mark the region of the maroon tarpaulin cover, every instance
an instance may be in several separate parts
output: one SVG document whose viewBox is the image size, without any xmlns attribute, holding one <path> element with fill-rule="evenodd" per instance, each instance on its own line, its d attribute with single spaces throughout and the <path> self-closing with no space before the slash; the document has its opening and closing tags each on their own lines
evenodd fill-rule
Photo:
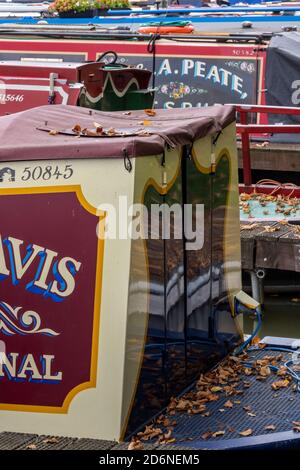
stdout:
<svg viewBox="0 0 300 470">
<path fill-rule="evenodd" d="M 106 158 L 122 158 L 126 155 L 130 158 L 152 155 L 162 153 L 166 145 L 173 147 L 191 144 L 197 139 L 218 132 L 235 120 L 235 112 L 233 107 L 220 105 L 202 108 L 155 110 L 155 116 L 149 116 L 145 111 L 119 112 L 99 112 L 80 107 L 61 105 L 48 105 L 5 116 L 0 118 L 0 161 L 55 159 Z M 123 137 L 80 137 L 62 134 L 50 135 L 47 131 L 39 129 L 51 129 L 57 131 L 70 131 L 77 124 L 83 128 L 94 129 L 94 121 L 106 129 L 112 128 L 136 134 L 145 131 L 147 135 L 134 135 Z"/>
</svg>

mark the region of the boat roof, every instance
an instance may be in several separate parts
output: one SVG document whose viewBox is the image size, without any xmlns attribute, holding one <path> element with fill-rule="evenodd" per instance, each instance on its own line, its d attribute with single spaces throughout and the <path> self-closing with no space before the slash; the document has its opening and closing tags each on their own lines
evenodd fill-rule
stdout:
<svg viewBox="0 0 300 470">
<path fill-rule="evenodd" d="M 232 106 L 217 105 L 200 109 L 196 108 L 182 109 L 179 114 L 177 110 L 157 110 L 153 113 L 148 111 L 116 112 L 99 112 L 84 108 L 62 105 L 52 106 L 48 105 L 5 116 L 0 118 L 0 161 L 7 161 L 61 159 L 85 159 L 138 157 L 162 154 L 167 145 L 173 147 L 192 144 L 196 140 L 205 136 L 217 133 L 235 120 L 235 110 Z M 128 133 L 130 135 L 118 137 L 78 137 L 71 132 L 75 125 L 95 131 L 95 122 L 105 129 L 112 129 Z M 51 130 L 55 132 L 62 132 L 55 135 L 48 134 Z"/>
<path fill-rule="evenodd" d="M 62 27 L 62 33 L 65 26 L 75 29 L 84 25 L 92 25 L 97 28 L 110 31 L 112 35 L 115 30 L 126 30 L 136 34 L 139 28 L 153 22 L 163 26 L 170 21 L 179 20 L 191 21 L 195 33 L 228 33 L 232 34 L 250 32 L 257 33 L 265 33 L 280 32 L 282 28 L 296 28 L 300 20 L 300 5 L 289 6 L 277 4 L 270 6 L 263 6 L 259 4 L 251 6 L 246 5 L 226 8 L 217 7 L 213 8 L 173 8 L 154 10 L 109 10 L 107 16 L 102 17 L 96 16 L 92 18 L 61 18 L 57 16 L 48 16 L 44 14 L 38 18 L 34 17 L 37 13 L 26 14 L 15 10 L 8 13 L 2 12 L 0 7 L 0 24 L 5 26 L 12 25 L 41 25 Z"/>
<path fill-rule="evenodd" d="M 77 25 L 61 25 L 55 24 L 51 25 L 23 24 L 1 24 L 0 20 L 0 38 L 6 40 L 16 40 L 45 39 L 53 41 L 64 39 L 91 41 L 99 41 L 103 40 L 118 41 L 120 40 L 134 42 L 149 41 L 153 41 L 153 34 L 134 33 L 125 27 L 123 29 L 104 27 L 95 24 Z M 215 43 L 219 44 L 222 43 L 256 43 L 263 44 L 271 38 L 274 33 L 267 31 L 266 26 L 260 30 L 255 26 L 249 30 L 236 27 L 232 31 L 222 32 L 215 31 L 213 32 L 195 32 L 192 34 L 177 34 L 159 35 L 155 36 L 155 41 L 164 42 L 172 42 Z"/>
</svg>

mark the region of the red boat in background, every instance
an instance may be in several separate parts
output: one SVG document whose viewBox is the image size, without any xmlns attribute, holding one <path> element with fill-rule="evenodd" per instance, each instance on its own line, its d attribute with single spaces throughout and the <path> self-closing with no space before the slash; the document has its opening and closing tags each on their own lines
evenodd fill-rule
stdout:
<svg viewBox="0 0 300 470">
<path fill-rule="evenodd" d="M 125 66 L 135 67 L 141 70 L 145 69 L 153 72 L 152 86 L 155 90 L 155 106 L 159 108 L 176 108 L 200 107 L 220 103 L 251 104 L 264 104 L 264 79 L 268 39 L 263 35 L 242 35 L 198 36 L 161 38 L 147 35 L 138 38 L 132 34 L 118 33 L 111 35 L 100 33 L 87 28 L 83 31 L 74 31 L 66 37 L 58 32 L 49 32 L 39 29 L 39 33 L 21 31 L 8 34 L 0 38 L 0 61 L 17 61 L 41 60 L 51 68 L 51 62 L 60 63 L 63 69 L 65 63 L 74 63 L 95 62 L 105 51 L 112 50 L 118 54 L 120 63 Z M 71 89 L 68 104 L 74 99 L 78 90 Z M 41 78 L 39 74 L 43 67 L 35 67 L 36 78 Z M 4 69 L 8 65 L 3 63 Z"/>
<path fill-rule="evenodd" d="M 0 101 L 2 105 L 0 108 L 0 115 L 8 114 L 49 103 L 77 105 L 76 104 L 83 89 L 83 84 L 77 82 L 78 64 L 49 64 L 42 62 L 37 63 L 31 62 L 24 63 L 16 61 L 10 62 L 4 61 L 0 63 Z"/>
<path fill-rule="evenodd" d="M 148 87 L 151 76 L 151 72 L 113 63 L 108 66 L 103 62 L 98 61 L 82 63 L 57 61 L 35 61 L 31 60 L 19 61 L 8 61 L 0 61 L 0 112 L 0 116 L 47 104 L 60 104 L 77 105 L 100 110 L 123 109 L 134 109 L 142 107 L 152 107 L 154 94 Z M 114 62 L 117 57 L 114 53 Z"/>
</svg>

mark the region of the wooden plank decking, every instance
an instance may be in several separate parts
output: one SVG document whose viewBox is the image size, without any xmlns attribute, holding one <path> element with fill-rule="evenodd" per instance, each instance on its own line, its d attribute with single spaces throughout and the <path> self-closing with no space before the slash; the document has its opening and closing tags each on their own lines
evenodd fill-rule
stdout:
<svg viewBox="0 0 300 470">
<path fill-rule="evenodd" d="M 300 272 L 300 232 L 297 231 L 297 226 L 289 224 L 285 225 L 281 223 L 273 222 L 247 222 L 241 222 L 242 267 L 247 270 L 251 270 L 259 268 L 288 270 L 298 272 Z"/>
</svg>

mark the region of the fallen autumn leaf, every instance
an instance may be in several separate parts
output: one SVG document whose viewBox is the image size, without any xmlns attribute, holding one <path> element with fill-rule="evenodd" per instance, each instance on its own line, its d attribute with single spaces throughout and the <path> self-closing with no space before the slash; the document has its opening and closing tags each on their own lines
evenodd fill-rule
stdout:
<svg viewBox="0 0 300 470">
<path fill-rule="evenodd" d="M 246 437 L 249 436 L 253 434 L 253 430 L 250 428 L 244 431 L 239 432 L 239 435 L 244 436 L 242 437 Z"/>
</svg>

